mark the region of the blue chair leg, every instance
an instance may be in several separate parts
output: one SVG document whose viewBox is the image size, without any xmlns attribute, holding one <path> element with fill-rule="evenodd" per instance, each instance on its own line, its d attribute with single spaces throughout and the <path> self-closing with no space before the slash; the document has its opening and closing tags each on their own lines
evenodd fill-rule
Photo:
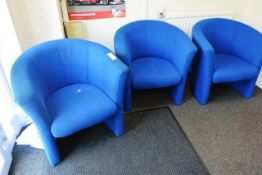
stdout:
<svg viewBox="0 0 262 175">
<path fill-rule="evenodd" d="M 209 77 L 203 73 L 203 71 L 198 72 L 200 73 L 196 73 L 192 75 L 192 79 L 191 86 L 193 94 L 199 103 L 199 104 L 204 105 L 208 102 L 211 89 L 212 85 L 212 81 L 211 81 L 210 77 Z"/>
<path fill-rule="evenodd" d="M 45 131 L 41 132 L 43 133 L 39 132 L 40 138 L 42 142 L 44 149 L 45 152 L 47 156 L 49 162 L 52 167 L 56 166 L 60 161 L 60 155 L 57 144 L 55 139 L 52 135 L 51 132 Z"/>
<path fill-rule="evenodd" d="M 130 79 L 127 83 L 125 92 L 125 96 L 124 99 L 125 97 L 124 104 L 124 109 L 126 112 L 130 112 L 132 109 L 132 91 L 131 82 Z"/>
<path fill-rule="evenodd" d="M 212 63 L 209 63 L 210 59 L 204 58 L 204 55 L 200 56 L 202 55 L 198 55 L 194 60 L 192 66 L 192 77 L 191 86 L 193 94 L 199 103 L 199 104 L 203 105 L 207 104 L 209 97 L 212 85 L 212 81 L 213 73 L 212 69 L 209 65 Z"/>
<path fill-rule="evenodd" d="M 123 124 L 123 115 L 121 110 L 118 110 L 120 111 L 116 114 L 117 115 L 113 117 L 106 120 L 105 122 L 107 125 L 113 132 L 115 136 L 120 136 L 122 135 L 124 131 Z"/>
<path fill-rule="evenodd" d="M 207 84 L 201 88 L 200 87 L 200 86 L 195 88 L 195 89 L 192 90 L 195 97 L 199 103 L 199 104 L 204 105 L 208 103 L 210 93 L 211 89 L 211 85 L 212 87 L 211 83 L 209 84 Z"/>
<path fill-rule="evenodd" d="M 230 85 L 244 97 L 248 99 L 252 97 L 255 87 L 257 78 L 249 80 L 246 81 L 243 81 L 235 83 L 231 83 Z"/>
<path fill-rule="evenodd" d="M 185 80 L 178 86 L 176 86 L 172 88 L 170 92 L 173 102 L 177 105 L 182 105 L 183 101 L 183 96 L 185 88 L 185 81 L 187 80 Z"/>
</svg>

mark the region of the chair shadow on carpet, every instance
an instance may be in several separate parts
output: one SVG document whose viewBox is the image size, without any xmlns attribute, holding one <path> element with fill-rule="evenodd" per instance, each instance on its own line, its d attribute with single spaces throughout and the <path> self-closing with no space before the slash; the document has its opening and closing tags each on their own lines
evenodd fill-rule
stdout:
<svg viewBox="0 0 262 175">
<path fill-rule="evenodd" d="M 114 136 L 114 135 L 111 130 L 107 127 L 105 123 L 101 123 L 99 124 L 83 130 L 72 135 L 68 137 L 62 138 L 57 139 L 58 146 L 61 154 L 62 161 L 66 159 L 72 154 L 74 153 L 74 150 L 78 149 L 79 146 L 84 143 L 86 147 L 87 148 L 91 148 L 94 146 L 94 142 L 96 144 L 102 144 L 108 139 L 118 139 L 119 137 L 123 137 L 123 135 L 118 137 Z M 145 121 L 146 119 L 142 117 L 140 117 L 130 122 L 128 122 L 124 119 L 124 135 L 129 133 L 131 131 L 140 123 Z M 138 111 L 136 112 L 132 112 L 124 114 L 124 118 L 128 115 L 131 113 L 134 114 L 140 112 Z M 88 142 L 89 138 L 93 142 Z"/>
<path fill-rule="evenodd" d="M 233 88 L 226 84 L 215 84 L 217 85 L 213 85 L 212 88 L 209 99 L 209 102 L 206 104 L 213 103 L 214 101 L 222 103 L 225 102 L 233 102 L 241 100 L 242 101 L 249 100 L 240 95 L 241 94 L 233 89 Z M 254 91 L 253 95 L 251 98 L 258 96 L 259 96 L 262 92 L 257 86 Z"/>
</svg>

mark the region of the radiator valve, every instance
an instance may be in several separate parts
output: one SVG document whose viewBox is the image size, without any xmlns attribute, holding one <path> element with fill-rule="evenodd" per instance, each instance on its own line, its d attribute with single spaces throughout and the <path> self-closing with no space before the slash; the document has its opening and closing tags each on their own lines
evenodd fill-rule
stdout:
<svg viewBox="0 0 262 175">
<path fill-rule="evenodd" d="M 159 12 L 159 17 L 160 19 L 164 19 L 165 15 L 164 12 L 164 8 L 162 7 L 160 7 Z"/>
</svg>

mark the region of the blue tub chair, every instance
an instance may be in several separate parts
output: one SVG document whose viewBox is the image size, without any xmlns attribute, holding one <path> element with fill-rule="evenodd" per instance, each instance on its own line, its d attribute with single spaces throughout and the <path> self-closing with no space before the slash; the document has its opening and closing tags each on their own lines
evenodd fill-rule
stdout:
<svg viewBox="0 0 262 175">
<path fill-rule="evenodd" d="M 197 50 L 190 38 L 182 31 L 176 27 L 167 23 L 161 21 L 146 20 L 132 22 L 122 27 L 116 32 L 114 42 L 116 55 L 129 67 L 130 73 L 127 82 L 125 101 L 125 110 L 130 111 L 132 107 L 132 89 L 148 89 L 170 87 L 171 91 L 171 95 L 174 103 L 178 105 L 182 104 L 183 95 L 188 72 L 194 56 Z"/>
<path fill-rule="evenodd" d="M 17 59 L 12 68 L 11 75 L 11 82 L 15 100 L 24 111 L 28 114 L 37 128 L 48 159 L 51 165 L 54 166 L 60 162 L 60 156 L 56 141 L 56 138 L 60 138 L 68 136 L 76 132 L 104 121 L 117 137 L 123 133 L 123 118 L 122 113 L 123 95 L 128 69 L 119 59 L 113 60 L 108 57 L 109 50 L 103 46 L 89 41 L 74 39 L 61 39 L 47 42 L 33 47 L 25 52 Z"/>
<path fill-rule="evenodd" d="M 209 19 L 198 22 L 193 28 L 193 39 L 195 43 L 199 48 L 199 52 L 196 59 L 194 59 L 193 66 L 192 88 L 195 96 L 200 104 L 207 104 L 212 84 L 225 83 L 231 86 L 236 90 L 240 92 L 240 94 L 246 98 L 251 98 L 261 67 L 262 61 L 262 34 L 249 26 L 239 22 L 227 19 L 214 19 Z"/>
</svg>

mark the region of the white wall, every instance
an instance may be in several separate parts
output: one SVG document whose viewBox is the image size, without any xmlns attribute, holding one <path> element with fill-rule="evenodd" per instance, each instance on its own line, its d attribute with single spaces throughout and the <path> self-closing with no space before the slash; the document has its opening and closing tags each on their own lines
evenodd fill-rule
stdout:
<svg viewBox="0 0 262 175">
<path fill-rule="evenodd" d="M 262 11 L 261 9 L 262 5 L 262 0 L 150 0 L 126 0 L 127 10 L 127 17 L 123 18 L 111 19 L 106 19 L 88 20 L 84 22 L 86 24 L 87 32 L 87 38 L 90 40 L 101 43 L 108 47 L 112 50 L 114 49 L 113 44 L 114 35 L 117 29 L 123 25 L 131 21 L 141 19 L 158 19 L 160 9 L 162 9 L 166 12 L 174 12 L 197 11 L 219 11 L 224 10 L 233 12 L 233 18 L 237 20 L 242 21 L 252 26 L 261 31 L 262 31 L 262 19 L 261 21 Z M 257 81 L 257 85 L 262 88 L 262 71 L 261 74 Z"/>
<path fill-rule="evenodd" d="M 218 11 L 223 10 L 231 11 L 234 13 L 234 17 L 237 18 L 244 7 L 247 0 L 152 0 L 154 1 L 149 1 L 149 5 L 148 10 L 149 18 L 157 18 L 161 7 L 164 11 L 169 12 L 178 12 L 199 11 Z"/>
<path fill-rule="evenodd" d="M 262 31 L 262 19 L 261 21 L 262 11 L 261 9 L 262 5 L 262 1 L 260 0 L 247 0 L 246 6 L 245 7 L 241 14 L 241 16 L 242 20 L 250 25 L 251 25 L 261 31 Z"/>
<path fill-rule="evenodd" d="M 86 25 L 87 32 L 87 36 L 89 40 L 101 43 L 113 50 L 113 41 L 114 35 L 117 29 L 121 27 L 123 25 L 127 23 L 135 20 L 144 19 L 148 16 L 147 15 L 146 9 L 147 5 L 146 6 L 147 1 L 145 0 L 127 0 L 126 3 L 126 9 L 127 17 L 121 18 L 111 18 L 105 19 L 87 20 L 84 22 Z"/>
<path fill-rule="evenodd" d="M 262 13 L 262 9 L 261 11 L 262 5 L 262 1 L 260 0 L 248 0 L 246 6 L 241 15 L 241 20 L 246 23 L 252 26 L 261 32 L 262 32 L 262 19 L 261 21 Z M 258 85 L 261 89 L 262 87 L 262 71 L 260 71 L 260 75 L 257 81 L 257 87 Z M 258 46 L 258 47 L 262 47 L 262 46 Z"/>
<path fill-rule="evenodd" d="M 232 11 L 235 19 L 246 22 L 247 23 L 262 31 L 262 22 L 259 18 L 262 16 L 262 12 L 260 9 L 262 4 L 262 0 L 150 0 L 126 0 L 127 12 L 127 17 L 122 18 L 89 20 L 85 21 L 88 39 L 97 42 L 101 43 L 113 50 L 113 40 L 115 31 L 123 25 L 131 21 L 148 18 L 151 19 L 158 19 L 160 8 L 162 8 L 167 12 L 203 11 L 216 11 L 225 10 Z M 29 47 L 43 41 L 60 38 L 64 37 L 63 31 L 56 0 L 35 1 L 29 0 L 8 0 L 7 2 L 16 30 L 19 42 L 21 46 L 22 50 L 24 50 Z M 257 82 L 262 86 L 262 75 Z"/>
<path fill-rule="evenodd" d="M 228 10 L 233 11 L 236 17 L 238 17 L 241 10 L 245 5 L 246 0 L 171 0 L 126 0 L 127 16 L 128 17 L 112 19 L 107 19 L 87 20 L 85 21 L 88 39 L 94 41 L 102 43 L 113 50 L 113 38 L 116 30 L 126 23 L 134 20 L 150 18 L 151 19 L 157 19 L 160 7 L 162 7 L 168 12 L 189 11 L 212 10 L 218 11 L 219 10 Z M 23 50 L 37 43 L 44 41 L 63 37 L 63 33 L 57 7 L 57 1 L 55 0 L 36 1 L 28 0 L 9 0 L 8 3 L 9 9 L 13 18 L 19 41 Z"/>
<path fill-rule="evenodd" d="M 2 64 L 2 66 L 7 77 L 9 77 L 9 73 L 12 65 L 16 58 L 20 53 L 21 55 L 21 49 L 19 44 L 17 38 L 15 31 L 14 24 L 13 26 L 12 20 L 8 11 L 8 9 L 5 1 L 4 0 L 0 0 L 0 19 L 1 23 L 0 42 L 0 68 Z"/>
<path fill-rule="evenodd" d="M 85 22 L 87 30 L 87 35 L 88 39 L 94 41 L 99 42 L 105 45 L 113 50 L 113 40 L 115 31 L 123 25 L 131 21 L 141 19 L 147 19 L 145 18 L 154 19 L 158 19 L 161 6 L 166 12 L 173 12 L 196 11 L 211 11 L 228 10 L 233 12 L 235 18 L 239 18 L 242 10 L 245 6 L 247 0 L 126 0 L 127 10 L 127 17 L 123 18 L 112 19 L 108 19 L 86 20 Z"/>
<path fill-rule="evenodd" d="M 15 139 L 22 126 L 20 127 L 18 126 L 22 120 L 13 120 L 15 112 L 15 106 L 13 100 L 12 100 L 8 82 L 10 73 L 10 69 L 16 57 L 21 53 L 21 49 L 19 45 L 13 24 L 8 10 L 7 5 L 5 0 L 0 0 L 0 19 L 1 23 L 0 36 L 0 98 L 0 115 L 1 113 L 0 122 L 0 174 L 4 175 L 8 173 L 9 168 L 11 164 L 12 157 L 11 154 L 12 148 L 15 143 Z M 18 127 L 16 128 L 14 127 L 14 123 Z"/>
<path fill-rule="evenodd" d="M 8 7 L 10 12 L 15 26 L 18 39 L 21 46 L 22 50 L 24 50 L 38 43 L 53 39 L 62 38 L 64 37 L 64 35 L 58 9 L 57 2 L 56 0 L 46 0 L 42 1 L 36 0 L 7 0 Z"/>
</svg>

